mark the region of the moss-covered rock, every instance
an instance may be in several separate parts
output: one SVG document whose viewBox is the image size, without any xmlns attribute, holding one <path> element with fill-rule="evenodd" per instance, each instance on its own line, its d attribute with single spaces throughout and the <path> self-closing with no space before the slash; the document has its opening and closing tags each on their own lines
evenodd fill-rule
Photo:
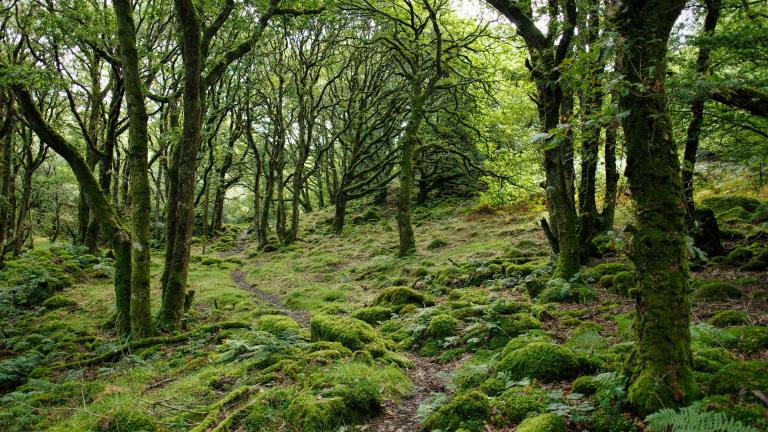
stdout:
<svg viewBox="0 0 768 432">
<path fill-rule="evenodd" d="M 301 330 L 302 326 L 291 318 L 285 315 L 263 315 L 257 321 L 254 327 L 258 330 L 267 332 L 273 334 L 280 334 L 287 331 L 297 332 Z"/>
<path fill-rule="evenodd" d="M 344 402 L 341 397 L 333 397 L 325 398 L 306 394 L 296 396 L 287 408 L 284 415 L 287 421 L 298 430 L 305 432 L 325 432 L 335 430 L 344 424 L 345 415 L 347 410 Z"/>
<path fill-rule="evenodd" d="M 735 361 L 735 359 L 729 351 L 723 348 L 705 348 L 697 350 L 693 353 L 694 365 L 694 370 L 702 372 L 714 373 L 721 369 L 722 367 Z"/>
<path fill-rule="evenodd" d="M 430 431 L 439 430 L 447 432 L 453 432 L 463 429 L 467 431 L 477 432 L 482 431 L 484 425 L 490 414 L 490 405 L 487 397 L 479 391 L 472 391 L 456 395 L 450 402 L 440 408 L 432 414 L 421 424 L 424 431 Z"/>
<path fill-rule="evenodd" d="M 434 238 L 428 243 L 427 248 L 429 250 L 433 250 L 442 248 L 448 245 L 448 244 L 447 240 L 437 237 L 439 238 Z"/>
<path fill-rule="evenodd" d="M 506 426 L 519 423 L 531 414 L 536 414 L 544 412 L 550 400 L 545 391 L 532 387 L 513 387 L 506 390 L 491 402 L 492 422 L 498 426 Z"/>
<path fill-rule="evenodd" d="M 606 275 L 615 275 L 618 273 L 631 270 L 631 268 L 628 264 L 621 262 L 605 262 L 583 271 L 584 279 L 590 282 L 596 282 Z"/>
<path fill-rule="evenodd" d="M 597 392 L 599 388 L 599 382 L 592 376 L 580 376 L 573 381 L 571 388 L 572 392 L 587 395 L 591 395 Z"/>
<path fill-rule="evenodd" d="M 585 372 L 590 372 L 593 368 L 587 359 L 580 354 L 564 346 L 543 342 L 535 342 L 510 352 L 500 360 L 496 367 L 497 372 L 507 373 L 511 379 L 535 378 L 545 382 L 550 382 L 573 378 Z"/>
<path fill-rule="evenodd" d="M 564 419 L 556 414 L 546 413 L 525 419 L 516 429 L 517 432 L 566 432 L 566 423 Z"/>
<path fill-rule="evenodd" d="M 434 299 L 414 289 L 402 286 L 396 286 L 385 289 L 380 295 L 376 297 L 373 303 L 374 306 L 399 306 L 401 307 L 410 304 L 421 306 L 430 306 L 434 305 Z"/>
<path fill-rule="evenodd" d="M 450 336 L 454 334 L 458 325 L 458 320 L 447 314 L 440 314 L 432 317 L 426 331 L 426 335 L 428 338 L 441 339 Z"/>
<path fill-rule="evenodd" d="M 748 212 L 752 212 L 758 209 L 761 204 L 760 200 L 748 197 L 733 195 L 724 195 L 707 198 L 701 201 L 701 206 L 712 209 L 717 214 L 719 214 L 734 208 L 740 208 Z"/>
<path fill-rule="evenodd" d="M 740 298 L 742 295 L 741 289 L 733 284 L 721 281 L 711 281 L 702 285 L 692 293 L 691 298 L 695 300 L 704 301 L 708 300 L 719 301 Z"/>
<path fill-rule="evenodd" d="M 393 313 L 391 308 L 383 306 L 372 306 L 359 309 L 354 313 L 353 312 L 352 317 L 368 323 L 372 325 L 385 321 L 392 317 Z"/>
<path fill-rule="evenodd" d="M 511 315 L 503 314 L 495 316 L 492 320 L 497 326 L 500 334 L 508 338 L 514 338 L 528 331 L 542 328 L 541 327 L 541 322 L 535 318 L 529 313 L 523 312 L 519 312 Z"/>
<path fill-rule="evenodd" d="M 322 314 L 318 314 L 313 317 L 310 324 L 311 337 L 312 341 L 327 341 L 338 342 L 352 350 L 357 350 L 364 349 L 368 344 L 378 342 L 379 337 L 375 330 L 367 323 L 358 319 Z"/>
<path fill-rule="evenodd" d="M 768 407 L 761 403 L 753 403 L 729 396 L 723 395 L 718 395 L 705 398 L 701 402 L 704 407 L 709 411 L 721 412 L 728 417 L 741 422 L 746 425 L 750 425 L 758 430 L 768 430 Z"/>
<path fill-rule="evenodd" d="M 747 262 L 751 259 L 755 252 L 750 248 L 743 246 L 741 246 L 734 249 L 727 254 L 725 261 L 729 264 L 736 266 L 740 266 Z"/>
<path fill-rule="evenodd" d="M 74 300 L 61 295 L 55 295 L 50 297 L 43 302 L 41 305 L 48 309 L 73 308 L 78 306 L 78 303 Z"/>
<path fill-rule="evenodd" d="M 710 388 L 710 394 L 718 394 L 723 395 L 728 394 L 737 395 L 742 394 L 748 397 L 753 397 L 752 390 L 763 390 L 768 389 L 768 361 L 748 361 L 731 363 L 721 368 L 718 372 L 714 374 Z"/>
<path fill-rule="evenodd" d="M 623 271 L 615 274 L 612 281 L 611 292 L 624 296 L 628 295 L 629 291 L 635 284 L 634 277 L 631 272 L 627 271 Z"/>
<path fill-rule="evenodd" d="M 762 250 L 755 253 L 750 259 L 747 263 L 739 267 L 740 270 L 745 271 L 763 271 L 768 269 L 768 251 Z"/>
<path fill-rule="evenodd" d="M 716 327 L 721 327 L 721 328 L 739 325 L 744 325 L 749 324 L 749 317 L 744 311 L 738 310 L 725 310 L 717 313 L 708 319 L 708 323 Z"/>
<path fill-rule="evenodd" d="M 508 341 L 501 353 L 501 358 L 506 357 L 510 352 L 524 347 L 529 344 L 537 342 L 552 342 L 552 337 L 544 331 L 540 330 L 533 330 L 520 335 Z"/>
<path fill-rule="evenodd" d="M 157 430 L 157 427 L 149 417 L 139 410 L 131 410 L 127 408 L 120 408 L 98 422 L 98 430 L 105 432 L 153 432 Z"/>
<path fill-rule="evenodd" d="M 735 326 L 727 329 L 726 332 L 730 337 L 722 341 L 727 348 L 734 348 L 744 353 L 755 354 L 768 349 L 768 327 L 764 326 Z"/>
</svg>

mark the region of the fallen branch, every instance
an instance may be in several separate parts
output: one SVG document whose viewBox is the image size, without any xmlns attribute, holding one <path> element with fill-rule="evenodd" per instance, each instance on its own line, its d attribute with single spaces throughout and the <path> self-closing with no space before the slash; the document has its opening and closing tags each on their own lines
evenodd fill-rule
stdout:
<svg viewBox="0 0 768 432">
<path fill-rule="evenodd" d="M 117 348 L 102 354 L 69 363 L 59 363 L 51 365 L 51 369 L 57 370 L 75 368 L 116 360 L 128 353 L 132 352 L 138 349 L 161 344 L 170 344 L 183 342 L 189 339 L 193 336 L 199 333 L 209 332 L 214 333 L 226 329 L 250 328 L 251 324 L 243 322 L 231 321 L 233 322 L 225 322 L 204 326 L 185 333 L 169 336 L 160 336 L 147 338 L 129 342 L 124 344 Z"/>
</svg>

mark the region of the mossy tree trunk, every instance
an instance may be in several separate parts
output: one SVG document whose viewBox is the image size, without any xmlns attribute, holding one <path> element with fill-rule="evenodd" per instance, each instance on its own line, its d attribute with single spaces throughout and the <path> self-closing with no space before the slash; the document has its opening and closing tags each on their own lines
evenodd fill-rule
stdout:
<svg viewBox="0 0 768 432">
<path fill-rule="evenodd" d="M 119 223 L 117 215 L 100 187 L 90 167 L 77 148 L 56 132 L 46 123 L 35 105 L 29 92 L 20 85 L 13 85 L 12 87 L 18 101 L 19 110 L 24 116 L 31 129 L 37 134 L 40 140 L 44 142 L 67 162 L 74 174 L 87 205 L 94 213 L 100 223 L 101 230 L 111 241 L 115 256 L 115 276 L 116 328 L 123 333 L 128 333 L 130 329 L 131 281 L 131 246 L 130 235 Z"/>
<path fill-rule="evenodd" d="M 129 192 L 131 196 L 131 244 L 132 248 L 131 259 L 131 303 L 130 307 L 131 335 L 136 338 L 148 337 L 152 332 L 152 324 L 150 308 L 150 258 L 151 192 L 148 175 L 148 134 L 147 127 L 148 117 L 145 106 L 139 69 L 138 53 L 136 47 L 136 33 L 131 0 L 114 0 L 113 4 L 116 17 L 128 113 L 129 133 L 128 159 L 132 173 Z"/>
<path fill-rule="evenodd" d="M 635 345 L 627 364 L 630 379 L 629 400 L 642 415 L 662 408 L 684 405 L 692 400 L 697 390 L 692 369 L 692 356 L 690 348 L 687 250 L 685 236 L 685 208 L 680 177 L 680 164 L 673 140 L 664 87 L 668 38 L 673 25 L 685 4 L 684 0 L 652 0 L 644 2 L 623 4 L 617 18 L 618 29 L 625 42 L 620 68 L 630 87 L 628 93 L 620 99 L 621 109 L 629 113 L 623 120 L 627 151 L 626 174 L 636 209 L 636 226 L 632 242 L 631 258 L 635 266 L 637 287 L 630 292 L 636 300 Z"/>
<path fill-rule="evenodd" d="M 0 126 L 0 169 L 0 268 L 4 268 L 5 244 L 8 230 L 9 214 L 9 194 L 11 179 L 11 174 L 12 156 L 14 152 L 12 138 L 15 125 L 15 104 L 12 92 L 0 91 L 0 105 L 4 110 L 3 120 Z"/>
<path fill-rule="evenodd" d="M 424 111 L 425 97 L 422 90 L 418 84 L 413 84 L 411 88 L 411 103 L 410 112 L 401 145 L 401 152 L 399 166 L 399 188 L 396 203 L 396 215 L 399 237 L 398 257 L 403 257 L 414 253 L 416 249 L 414 235 L 411 220 L 411 201 L 414 184 L 414 159 L 416 148 L 418 144 L 418 134 Z"/>
</svg>

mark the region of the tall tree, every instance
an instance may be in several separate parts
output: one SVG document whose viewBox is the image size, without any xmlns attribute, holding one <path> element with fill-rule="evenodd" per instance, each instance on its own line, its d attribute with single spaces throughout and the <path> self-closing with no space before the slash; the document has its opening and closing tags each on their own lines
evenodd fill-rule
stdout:
<svg viewBox="0 0 768 432">
<path fill-rule="evenodd" d="M 627 365 L 630 377 L 629 400 L 642 413 L 646 414 L 667 406 L 679 406 L 690 402 L 698 390 L 693 376 L 689 329 L 690 313 L 684 200 L 680 175 L 680 162 L 673 138 L 665 91 L 667 45 L 672 27 L 685 4 L 685 0 L 647 0 L 640 2 L 631 1 L 619 3 L 615 19 L 618 31 L 624 42 L 620 69 L 629 87 L 620 101 L 621 109 L 628 113 L 622 121 L 626 140 L 627 154 L 626 174 L 635 206 L 636 225 L 634 229 L 630 256 L 635 266 L 636 288 L 632 291 L 636 302 L 635 343 Z"/>
</svg>

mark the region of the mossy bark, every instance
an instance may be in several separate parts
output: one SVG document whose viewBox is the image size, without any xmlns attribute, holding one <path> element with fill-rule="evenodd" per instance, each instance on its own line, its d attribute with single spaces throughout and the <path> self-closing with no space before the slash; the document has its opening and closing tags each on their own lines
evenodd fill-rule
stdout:
<svg viewBox="0 0 768 432">
<path fill-rule="evenodd" d="M 685 236 L 685 208 L 680 177 L 680 164 L 674 143 L 664 90 L 667 44 L 670 31 L 685 3 L 681 0 L 655 0 L 626 6 L 617 17 L 618 29 L 626 44 L 621 61 L 621 69 L 631 87 L 629 92 L 621 98 L 621 108 L 629 114 L 622 120 L 628 147 L 626 174 L 636 209 L 636 226 L 632 242 L 631 258 L 635 266 L 637 287 L 629 292 L 636 299 L 635 346 L 626 365 L 630 377 L 629 400 L 641 414 L 646 414 L 668 406 L 679 406 L 690 402 L 697 391 L 692 369 L 692 356 L 690 348 L 687 250 Z"/>
<path fill-rule="evenodd" d="M 120 332 L 127 333 L 130 329 L 131 257 L 130 235 L 121 225 L 114 210 L 110 205 L 86 161 L 76 147 L 55 131 L 43 120 L 42 116 L 35 106 L 30 93 L 20 85 L 13 85 L 13 90 L 17 97 L 19 108 L 30 126 L 39 137 L 43 141 L 66 161 L 72 170 L 85 200 L 91 210 L 97 216 L 102 231 L 111 241 L 115 256 L 115 278 L 114 282 L 116 297 L 116 327 Z"/>
<path fill-rule="evenodd" d="M 136 47 L 136 33 L 131 0 L 114 0 L 113 4 L 116 15 L 128 114 L 129 128 L 129 138 L 128 159 L 132 174 L 129 188 L 132 203 L 131 210 L 131 290 L 130 311 L 131 331 L 132 337 L 143 338 L 153 333 L 150 309 L 150 258 L 151 192 L 148 175 L 148 138 L 147 125 L 148 117 L 145 106 L 138 63 L 138 53 Z"/>
<path fill-rule="evenodd" d="M 414 253 L 416 249 L 415 239 L 411 222 L 411 201 L 414 184 L 414 162 L 415 152 L 418 141 L 418 133 L 424 112 L 425 95 L 417 83 L 412 85 L 411 108 L 404 135 L 401 145 L 401 153 L 399 165 L 399 187 L 396 204 L 397 209 L 396 218 L 398 227 L 399 239 L 398 257 L 403 257 Z"/>
</svg>

